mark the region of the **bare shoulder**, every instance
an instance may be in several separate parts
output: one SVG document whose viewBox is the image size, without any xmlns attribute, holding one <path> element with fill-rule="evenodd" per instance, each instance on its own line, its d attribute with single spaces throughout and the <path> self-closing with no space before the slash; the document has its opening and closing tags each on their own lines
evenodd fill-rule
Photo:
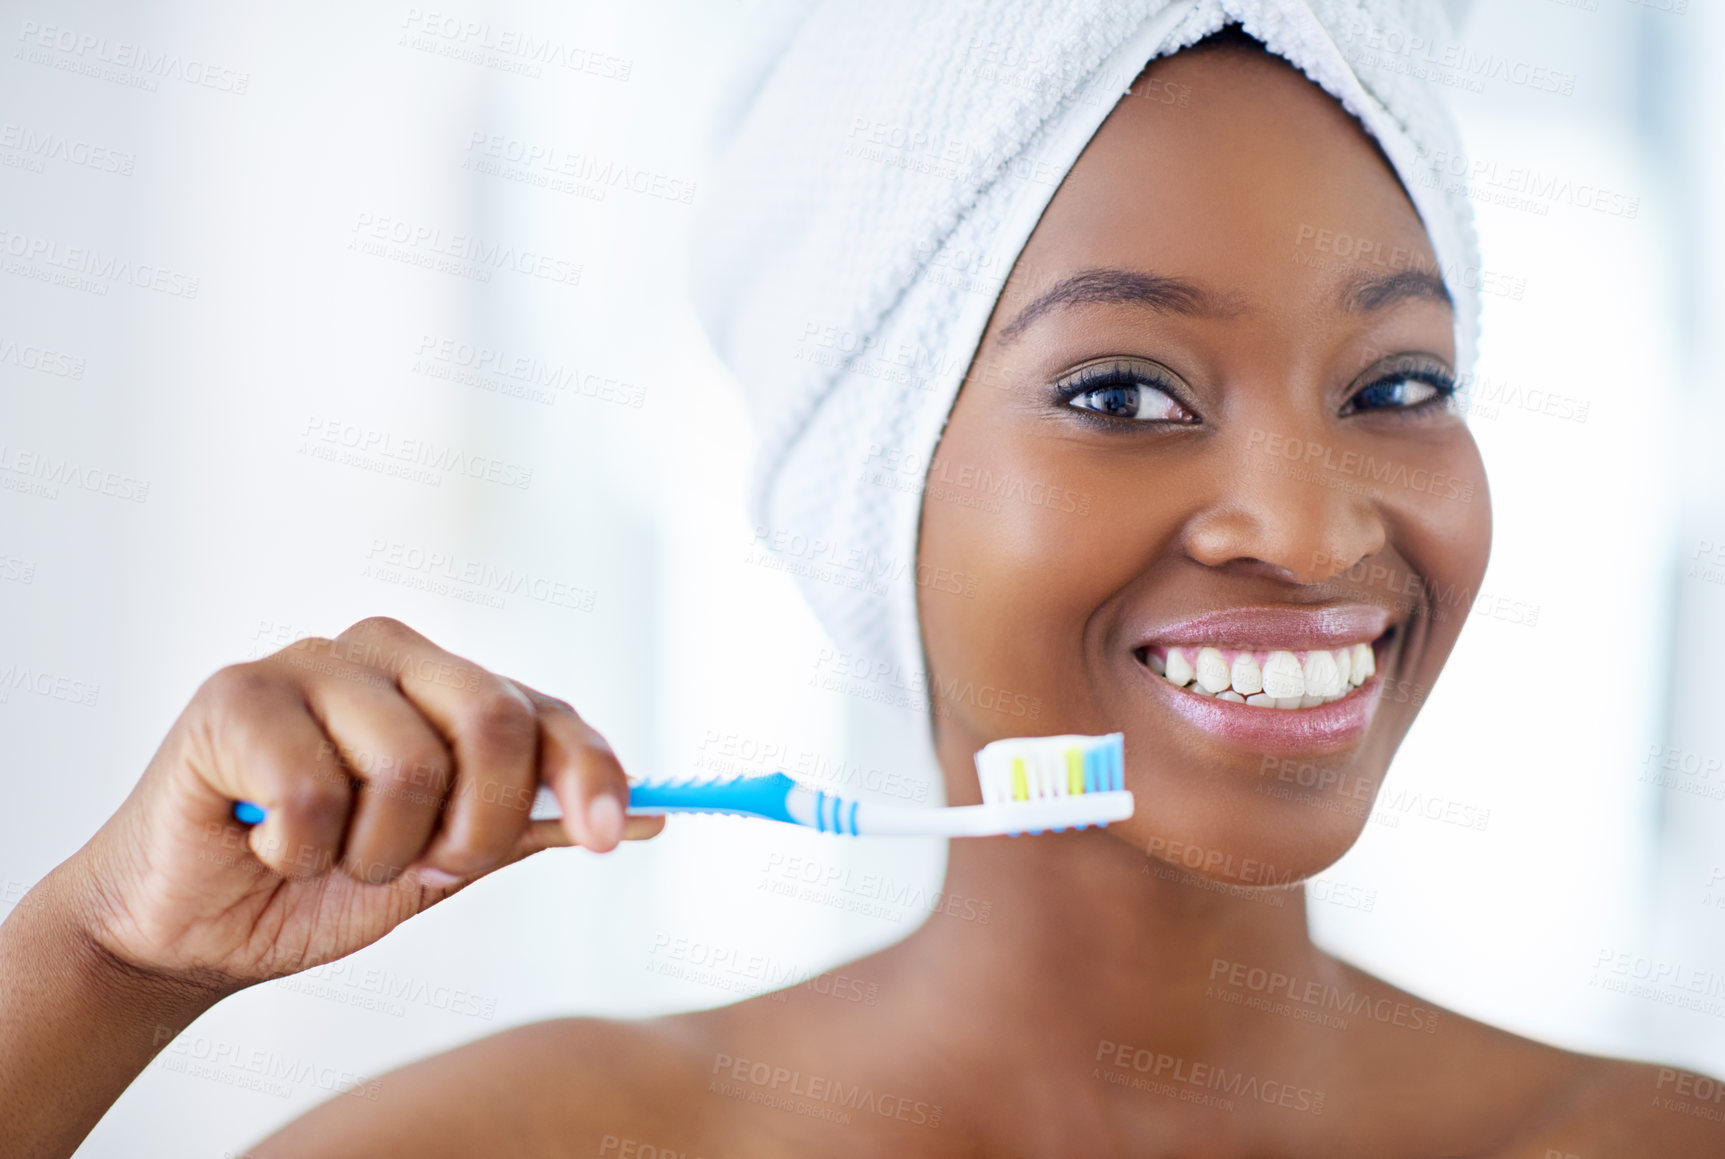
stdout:
<svg viewBox="0 0 1725 1159">
<path fill-rule="evenodd" d="M 1679 1068 L 1579 1055 L 1568 1055 L 1575 1063 L 1571 1076 L 1546 1099 L 1533 1125 L 1496 1159 L 1686 1159 L 1725 1155 L 1725 1083 Z"/>
<path fill-rule="evenodd" d="M 248 1153 L 246 1159 L 343 1159 L 408 1153 L 419 1159 L 480 1155 L 510 1159 L 592 1154 L 602 1159 L 681 1155 L 718 1159 L 891 1154 L 905 1158 L 964 1150 L 965 1134 L 953 1117 L 963 1087 L 946 1052 L 918 1039 L 912 1028 L 926 1024 L 926 1012 L 912 1000 L 884 1018 L 875 993 L 884 965 L 867 958 L 788 989 L 712 1009 L 646 1020 L 560 1019 L 521 1026 L 403 1067 L 368 1085 L 377 1098 L 332 1098 Z"/>
<path fill-rule="evenodd" d="M 1451 1014 L 1450 1021 L 1467 1025 L 1473 1039 L 1461 1057 L 1451 1059 L 1474 1073 L 1474 1086 L 1486 1088 L 1486 1097 L 1509 1096 L 1500 1104 L 1517 1124 L 1506 1145 L 1487 1152 L 1491 1159 L 1707 1159 L 1725 1154 L 1725 1084 L 1685 1069 L 1580 1053 L 1542 1043 Z"/>
<path fill-rule="evenodd" d="M 701 1155 L 707 1159 L 906 1154 L 930 1151 L 942 1114 L 941 1101 L 899 1065 L 883 1076 L 866 1056 L 833 1045 L 865 1039 L 857 1022 L 867 1009 L 801 991 L 756 997 L 726 1007 L 648 1020 L 558 1019 L 514 1028 L 392 1071 L 368 1086 L 367 1098 L 335 1097 L 247 1152 L 246 1159 L 343 1159 L 404 1154 L 426 1159 L 485 1156 L 489 1159 L 542 1159 L 576 1154 L 621 1159 L 645 1155 Z"/>
<path fill-rule="evenodd" d="M 480 1155 L 524 1159 L 575 1154 L 619 1157 L 637 1154 L 705 1154 L 701 1144 L 726 1134 L 724 1103 L 690 1096 L 705 1087 L 712 1059 L 703 1018 L 686 1016 L 638 1021 L 575 1018 L 551 1020 L 513 1028 L 389 1072 L 367 1087 L 365 1097 L 334 1097 L 247 1152 L 247 1159 L 346 1159 L 409 1153 L 423 1159 Z"/>
<path fill-rule="evenodd" d="M 1490 1159 L 1669 1159 L 1725 1156 L 1725 1083 L 1682 1069 L 1586 1054 L 1543 1043 L 1439 1007 L 1345 963 L 1347 981 L 1363 999 L 1349 1008 L 1360 1015 L 1363 1030 L 1347 1074 L 1360 1119 L 1369 1117 L 1372 1106 L 1393 1103 L 1401 1107 L 1396 1147 L 1447 1137 L 1456 1143 L 1455 1153 Z"/>
</svg>

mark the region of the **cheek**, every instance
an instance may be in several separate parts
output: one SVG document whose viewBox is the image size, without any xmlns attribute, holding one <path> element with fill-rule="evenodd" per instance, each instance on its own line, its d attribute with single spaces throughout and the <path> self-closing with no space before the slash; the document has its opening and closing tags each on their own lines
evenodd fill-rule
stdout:
<svg viewBox="0 0 1725 1159">
<path fill-rule="evenodd" d="M 924 497 L 919 563 L 924 567 L 944 567 L 979 577 L 969 597 L 924 590 L 921 597 L 924 639 L 934 674 L 995 682 L 1030 693 L 1054 706 L 1088 704 L 1084 672 L 1086 634 L 1111 597 L 1143 574 L 1157 551 L 1154 504 L 1146 499 L 1166 489 L 1128 481 L 1097 456 L 1076 454 L 1068 443 L 1029 422 L 1012 423 L 961 408 L 956 411 L 931 466 Z"/>
<path fill-rule="evenodd" d="M 1433 617 L 1433 644 L 1424 666 L 1433 680 L 1470 614 L 1488 563 L 1492 537 L 1492 512 L 1483 462 L 1472 436 L 1463 429 L 1445 453 L 1434 458 L 1434 473 L 1440 471 L 1448 476 L 1442 489 L 1404 502 L 1400 514 L 1402 546 L 1412 568 L 1429 582 Z"/>
</svg>

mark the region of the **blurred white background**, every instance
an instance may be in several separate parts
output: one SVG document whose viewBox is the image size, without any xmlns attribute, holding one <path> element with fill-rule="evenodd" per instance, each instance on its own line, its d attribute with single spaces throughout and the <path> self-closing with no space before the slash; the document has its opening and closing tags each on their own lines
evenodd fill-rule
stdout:
<svg viewBox="0 0 1725 1159">
<path fill-rule="evenodd" d="M 378 613 L 400 617 L 446 647 L 571 700 L 611 738 L 630 771 L 665 775 L 784 767 L 846 787 L 890 771 L 878 799 L 940 798 L 918 756 L 894 750 L 894 713 L 812 685 L 826 642 L 784 576 L 762 565 L 740 503 L 750 442 L 739 403 L 697 329 L 682 292 L 681 242 L 702 192 L 711 132 L 791 5 L 465 3 L 459 8 L 62 3 L 6 4 L 0 107 L 0 914 L 87 837 L 122 799 L 193 689 L 215 668 Z M 1490 0 L 1449 44 L 1416 59 L 1455 93 L 1488 269 L 1511 291 L 1487 296 L 1483 361 L 1469 401 L 1492 481 L 1497 543 L 1481 600 L 1356 849 L 1313 888 L 1313 926 L 1339 952 L 1436 1001 L 1549 1042 L 1725 1072 L 1725 728 L 1712 657 L 1725 641 L 1725 325 L 1725 234 L 1717 217 L 1725 86 L 1709 53 L 1725 44 L 1725 13 L 1684 0 Z M 718 821 L 689 823 L 610 858 L 552 852 L 478 884 L 346 962 L 234 997 L 200 1020 L 142 1076 L 79 1152 L 89 1157 L 227 1155 L 351 1081 L 510 1025 L 577 1011 L 634 1015 L 715 1004 L 802 978 L 909 933 L 935 902 L 945 854 L 938 842 L 837 843 L 793 830 Z M 826 883 L 813 902 L 770 890 L 808 872 Z M 262 1050 L 278 1078 L 261 1078 L 232 1060 Z M 1513 78 L 1571 76 L 1567 95 Z"/>
</svg>

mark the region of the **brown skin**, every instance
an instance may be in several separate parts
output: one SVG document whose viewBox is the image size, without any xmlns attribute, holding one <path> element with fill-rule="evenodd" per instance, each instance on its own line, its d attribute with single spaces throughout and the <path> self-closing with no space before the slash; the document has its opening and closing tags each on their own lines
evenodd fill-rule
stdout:
<svg viewBox="0 0 1725 1159">
<path fill-rule="evenodd" d="M 581 844 L 601 852 L 662 830 L 663 821 L 624 817 L 627 781 L 609 745 L 567 705 L 450 654 L 396 621 L 378 618 L 358 623 L 334 640 L 304 640 L 264 660 L 223 669 L 201 687 L 168 735 L 132 794 L 83 849 L 37 884 L 0 929 L 0 1156 L 67 1156 L 147 1062 L 185 1026 L 226 994 L 352 954 L 478 877 L 544 848 Z M 554 787 L 564 812 L 563 822 L 529 820 L 533 791 L 540 782 Z M 268 818 L 249 830 L 231 818 L 232 803 L 242 798 L 266 806 Z"/>
<path fill-rule="evenodd" d="M 1348 578 L 1356 564 L 1376 565 L 1414 590 L 1478 590 L 1490 545 L 1490 514 L 1482 462 L 1463 420 L 1449 408 L 1346 410 L 1356 393 L 1386 374 L 1386 361 L 1453 367 L 1453 319 L 1448 303 L 1413 296 L 1367 312 L 1342 307 L 1352 280 L 1437 267 L 1422 225 L 1387 164 L 1342 108 L 1272 58 L 1199 54 L 1238 75 L 1238 83 L 1194 108 L 1125 100 L 1072 170 L 1032 237 L 1002 298 L 975 361 L 989 373 L 961 393 L 930 472 L 959 479 L 964 466 L 1061 488 L 1071 503 L 1006 502 L 996 514 L 951 501 L 926 504 L 920 562 L 987 577 L 972 599 L 933 589 L 923 595 L 924 638 L 932 671 L 1027 694 L 1042 707 L 1032 732 L 1126 733 L 1128 787 L 1156 805 L 1108 831 L 1137 850 L 1195 847 L 1206 875 L 1247 884 L 1303 878 L 1335 862 L 1358 838 L 1371 802 L 1342 794 L 1364 782 L 1377 786 L 1418 708 L 1406 689 L 1430 689 L 1453 645 L 1463 616 L 1431 617 L 1432 606 Z M 1354 602 L 1392 607 L 1398 631 L 1379 655 L 1379 669 L 1396 692 L 1382 702 L 1365 740 L 1318 759 L 1336 775 L 1326 801 L 1296 803 L 1263 795 L 1265 753 L 1214 739 L 1147 698 L 1134 628 L 1147 614 L 1170 619 L 1245 606 L 1321 606 Z M 1121 356 L 1153 360 L 1179 376 L 1188 423 L 1108 420 L 1050 397 L 1049 386 L 1091 360 Z M 1136 304 L 1082 304 L 1044 312 L 1009 341 L 1002 332 L 1048 283 L 1103 266 L 1182 279 L 1204 289 L 1216 308 L 1188 316 Z M 1381 499 L 1264 470 L 1288 462 L 1265 448 L 1320 446 L 1335 463 L 1351 452 L 1458 480 L 1471 502 L 1385 485 Z M 938 722 L 943 767 L 960 769 L 984 742 L 1025 732 L 1024 718 L 957 703 Z M 1345 262 L 1296 242 L 1303 230 L 1340 230 L 1412 256 L 1399 269 Z M 1088 499 L 1087 515 L 1063 510 Z"/>
<path fill-rule="evenodd" d="M 565 1019 L 512 1030 L 382 1077 L 378 1101 L 335 1098 L 249 1153 L 262 1157 L 622 1154 L 622 1139 L 690 1155 L 1493 1156 L 1501 1159 L 1719 1154 L 1720 1128 L 1657 1100 L 1677 1097 L 1675 1072 L 1559 1052 L 1436 1009 L 1323 954 L 1308 939 L 1302 893 L 1261 883 L 1318 871 L 1355 841 L 1365 817 L 1336 794 L 1299 801 L 1261 794 L 1261 756 L 1196 731 L 1147 696 L 1132 645 L 1137 617 L 1266 604 L 1377 603 L 1395 612 L 1379 669 L 1402 690 L 1430 688 L 1463 621 L 1441 592 L 1477 589 L 1490 537 L 1483 477 L 1473 442 L 1453 413 L 1357 411 L 1349 403 L 1395 353 L 1452 360 L 1448 307 L 1416 296 L 1374 310 L 1344 309 L 1338 295 L 1359 268 L 1296 262 L 1302 224 L 1373 238 L 1429 264 L 1429 243 L 1393 175 L 1354 122 L 1298 73 L 1260 54 L 1200 51 L 1157 62 L 1142 79 L 1192 86 L 1187 107 L 1124 100 L 1061 187 L 1008 285 L 940 446 L 935 475 L 972 466 L 1089 496 L 1088 515 L 1009 501 L 997 512 L 932 497 L 925 505 L 920 562 L 990 577 L 971 601 L 925 592 L 921 623 L 933 673 L 1038 699 L 1036 723 L 959 698 L 939 707 L 936 742 L 954 803 L 977 799 L 970 752 L 996 736 L 1122 728 L 1140 814 L 1104 832 L 953 842 L 945 891 L 992 903 L 987 924 L 938 915 L 903 943 L 843 969 L 879 989 L 874 1006 L 795 988 L 787 996 L 638 1024 Z M 585 820 L 587 802 L 622 785 L 614 757 L 570 709 L 528 692 L 519 714 L 498 679 L 461 663 L 483 688 L 454 697 L 407 682 L 368 700 L 353 679 L 316 685 L 343 710 L 307 714 L 288 691 L 314 678 L 287 665 L 249 666 L 199 697 L 123 811 L 0 928 L 0 977 L 64 961 L 74 983 L 40 985 L 29 1009 L 0 997 L 0 1094 L 80 1090 L 29 1120 L 9 1153 L 62 1155 L 151 1053 L 149 1026 L 179 1027 L 225 992 L 354 950 L 447 892 L 405 876 L 365 885 L 366 866 L 421 858 L 473 877 L 547 843 L 616 843 Z M 305 880 L 265 842 L 215 876 L 186 860 L 232 797 L 268 789 L 264 751 L 303 752 L 318 728 L 420 757 L 460 778 L 529 786 L 534 772 L 557 783 L 573 820 L 562 832 L 495 815 L 433 831 L 425 815 L 369 799 L 355 812 L 314 786 L 288 837 L 340 863 Z M 1152 358 L 1177 374 L 1196 424 L 1103 429 L 1048 395 L 1048 383 L 1102 355 Z M 1373 455 L 1475 483 L 1471 504 L 1402 487 L 1367 496 L 1266 471 L 1253 430 Z M 1099 265 L 1200 282 L 1226 308 L 1214 317 L 1095 302 L 1045 312 L 1009 340 L 1007 326 L 1050 280 Z M 1355 1007 L 1344 1030 L 1216 999 L 1234 962 L 1334 988 Z M 1362 740 L 1323 757 L 1343 784 L 1377 786 L 1423 696 L 1387 696 Z M 1237 1093 L 1226 1110 L 1160 1092 L 1209 1091 L 1133 1067 L 1138 1049 L 1251 1075 L 1305 1111 Z M 798 1087 L 800 1103 L 834 1108 L 809 1078 L 875 1091 L 875 1105 L 840 1124 L 725 1095 Z M 1142 851 L 1215 850 L 1234 856 L 1191 876 Z M 55 1047 L 67 1034 L 100 1035 L 102 1052 Z M 750 1062 L 800 1077 L 754 1085 Z M 428 650 L 393 624 L 359 628 Z M 233 750 L 194 743 L 201 737 L 239 738 Z M 1161 1090 L 1107 1079 L 1153 1077 Z M 316 900 L 357 921 L 329 921 Z M 1359 559 L 1384 568 L 1348 578 Z"/>
</svg>

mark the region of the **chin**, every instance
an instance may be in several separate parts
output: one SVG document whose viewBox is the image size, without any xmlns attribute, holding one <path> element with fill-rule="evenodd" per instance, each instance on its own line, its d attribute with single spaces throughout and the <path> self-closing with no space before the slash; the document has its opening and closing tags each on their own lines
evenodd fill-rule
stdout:
<svg viewBox="0 0 1725 1159">
<path fill-rule="evenodd" d="M 1415 678 L 1433 667 L 1426 619 L 1411 609 L 1400 616 L 1378 605 L 1238 608 L 1172 622 L 1131 624 L 1094 667 L 1099 714 L 1125 733 L 1126 784 L 1138 798 L 1137 814 L 1109 831 L 1151 857 L 1206 879 L 1242 886 L 1287 886 L 1320 872 L 1346 853 L 1364 829 L 1390 762 L 1425 696 L 1427 683 Z"/>
</svg>

